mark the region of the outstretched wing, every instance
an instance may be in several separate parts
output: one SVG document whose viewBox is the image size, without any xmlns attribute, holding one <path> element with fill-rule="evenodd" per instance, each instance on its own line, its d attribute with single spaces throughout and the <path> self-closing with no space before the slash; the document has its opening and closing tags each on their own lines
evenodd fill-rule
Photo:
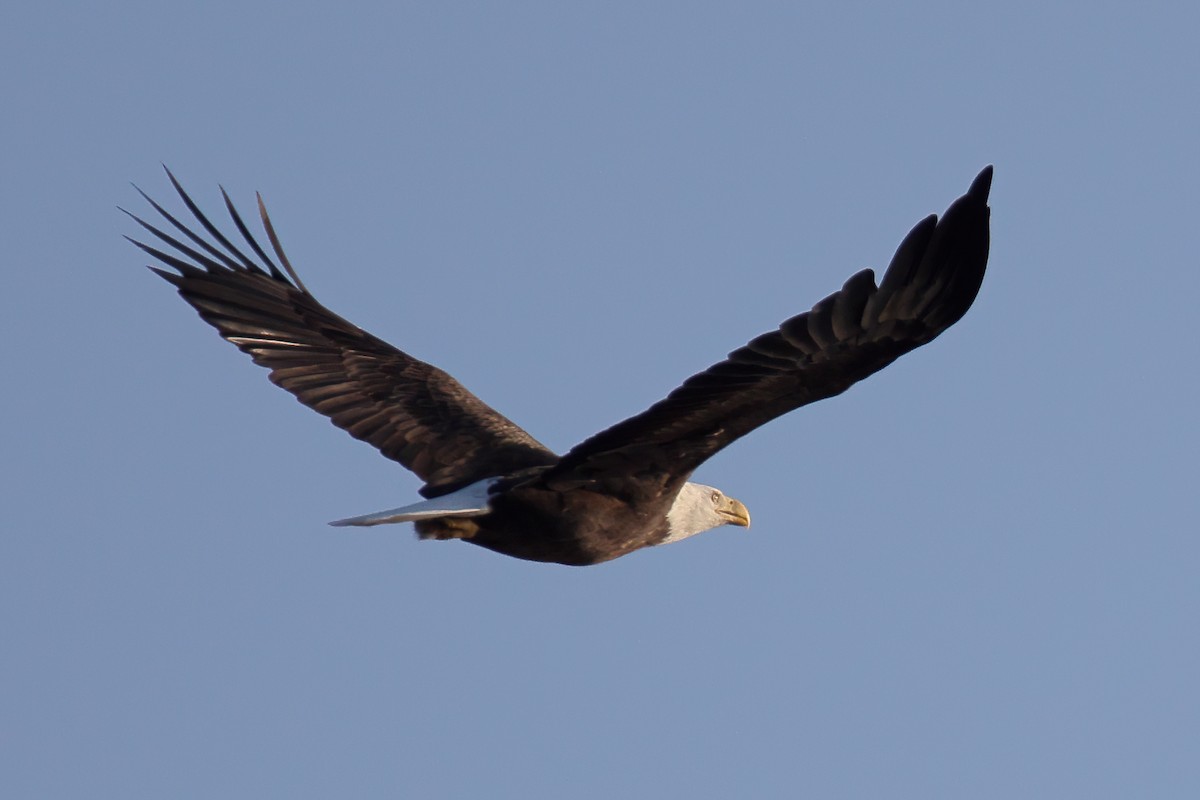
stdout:
<svg viewBox="0 0 1200 800">
<path fill-rule="evenodd" d="M 226 339 L 270 371 L 270 380 L 353 436 L 378 448 L 385 456 L 404 465 L 427 483 L 420 492 L 428 497 L 441 495 L 488 477 L 507 474 L 515 470 L 556 463 L 558 457 L 509 420 L 493 410 L 446 373 L 395 348 L 328 310 L 307 291 L 285 256 L 260 197 L 258 201 L 261 220 L 285 275 L 256 241 L 222 188 L 225 204 L 235 226 L 257 259 L 247 256 L 209 221 L 168 170 L 168 176 L 188 209 L 211 239 L 190 229 L 142 192 L 142 196 L 189 244 L 131 214 L 140 225 L 172 249 L 174 253 L 134 240 L 129 240 L 174 271 L 150 267 L 178 288 L 179 294 Z"/>
<path fill-rule="evenodd" d="M 869 269 L 852 276 L 841 289 L 804 313 L 785 321 L 778 330 L 759 336 L 715 365 L 695 375 L 649 409 L 587 439 L 565 454 L 546 480 L 588 480 L 600 474 L 644 474 L 664 470 L 684 478 L 702 462 L 739 437 L 777 417 L 802 406 L 838 394 L 912 350 L 934 339 L 966 313 L 982 284 L 989 248 L 989 210 L 987 203 L 992 174 L 990 165 L 979 174 L 966 194 L 953 203 L 940 220 L 934 214 L 919 223 L 901 243 L 878 288 Z"/>
</svg>

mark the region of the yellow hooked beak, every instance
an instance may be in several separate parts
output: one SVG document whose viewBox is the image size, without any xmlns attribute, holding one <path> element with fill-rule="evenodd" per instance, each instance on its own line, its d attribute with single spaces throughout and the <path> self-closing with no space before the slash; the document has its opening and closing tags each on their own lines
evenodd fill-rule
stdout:
<svg viewBox="0 0 1200 800">
<path fill-rule="evenodd" d="M 725 524 L 729 524 L 744 527 L 750 527 L 750 516 L 748 510 L 744 504 L 734 498 L 726 497 L 723 507 L 719 508 L 717 513 L 725 520 Z"/>
</svg>

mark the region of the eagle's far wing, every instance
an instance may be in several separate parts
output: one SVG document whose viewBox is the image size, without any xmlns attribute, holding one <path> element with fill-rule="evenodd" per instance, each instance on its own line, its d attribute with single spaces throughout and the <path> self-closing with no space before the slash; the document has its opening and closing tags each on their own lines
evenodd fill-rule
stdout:
<svg viewBox="0 0 1200 800">
<path fill-rule="evenodd" d="M 130 214 L 145 229 L 175 251 L 171 252 L 131 239 L 133 243 L 171 269 L 150 268 L 177 287 L 179 294 L 226 339 L 270 371 L 270 380 L 294 395 L 304 405 L 330 418 L 334 425 L 379 449 L 387 457 L 402 464 L 427 483 L 420 492 L 431 498 L 489 477 L 525 468 L 555 463 L 558 457 L 519 427 L 481 401 L 448 374 L 389 345 L 328 310 L 307 291 L 286 258 L 260 198 L 260 217 L 285 275 L 253 237 L 223 189 L 224 202 L 236 227 L 255 256 L 247 256 L 211 223 L 168 171 L 168 175 L 181 199 L 211 239 L 194 232 L 142 192 L 143 196 L 190 244 Z"/>
<path fill-rule="evenodd" d="M 933 214 L 914 227 L 899 247 L 877 288 L 869 268 L 851 277 L 842 288 L 807 311 L 784 322 L 778 330 L 759 336 L 715 365 L 695 375 L 650 408 L 587 439 L 565 454 L 546 480 L 585 481 L 604 474 L 626 475 L 665 470 L 682 478 L 723 447 L 761 425 L 799 407 L 838 394 L 912 350 L 931 341 L 967 313 L 981 286 L 989 250 L 989 209 L 987 203 L 992 174 L 990 165 L 977 176 L 966 194 L 951 205 L 940 220 Z"/>
</svg>

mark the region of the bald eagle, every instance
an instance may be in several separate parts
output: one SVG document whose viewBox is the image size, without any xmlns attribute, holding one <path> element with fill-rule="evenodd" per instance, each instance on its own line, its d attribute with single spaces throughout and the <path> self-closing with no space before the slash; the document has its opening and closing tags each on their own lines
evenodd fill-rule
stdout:
<svg viewBox="0 0 1200 800">
<path fill-rule="evenodd" d="M 260 196 L 258 213 L 279 265 L 257 241 L 222 188 L 225 207 L 245 244 L 238 247 L 207 218 L 168 169 L 172 185 L 203 232 L 188 226 L 138 189 L 174 233 L 129 214 L 158 244 L 129 240 L 169 269 L 152 266 L 223 337 L 270 371 L 270 380 L 356 438 L 370 444 L 423 479 L 423 502 L 331 523 L 358 527 L 411 521 L 422 539 L 460 539 L 516 558 L 573 565 L 595 565 L 645 547 L 678 541 L 721 525 L 749 526 L 747 507 L 716 489 L 687 480 L 699 465 L 739 437 L 796 408 L 838 394 L 912 350 L 933 340 L 965 314 L 981 287 L 989 250 L 989 165 L 942 217 L 926 216 L 902 241 L 878 287 L 870 268 L 853 275 L 840 290 L 690 378 L 652 407 L 588 438 L 560 457 L 479 399 L 447 373 L 392 346 L 326 309 L 306 288 L 288 261 Z"/>
</svg>

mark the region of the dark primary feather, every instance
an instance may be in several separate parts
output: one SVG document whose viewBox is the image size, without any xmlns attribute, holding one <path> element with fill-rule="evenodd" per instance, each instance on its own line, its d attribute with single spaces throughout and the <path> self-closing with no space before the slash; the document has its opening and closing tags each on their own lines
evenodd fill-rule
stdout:
<svg viewBox="0 0 1200 800">
<path fill-rule="evenodd" d="M 174 188 L 211 240 L 203 238 L 142 193 L 154 208 L 189 244 L 131 214 L 142 227 L 171 248 L 175 253 L 130 240 L 176 272 L 150 267 L 178 288 L 179 293 L 222 336 L 269 370 L 271 380 L 354 436 L 375 446 L 387 457 L 401 463 L 426 482 L 421 494 L 435 497 L 483 478 L 554 463 L 558 458 L 519 427 L 478 399 L 448 374 L 389 345 L 328 310 L 309 294 L 286 258 L 260 198 L 260 217 L 285 275 L 254 238 L 222 189 L 224 200 L 236 228 L 258 259 L 247 256 L 211 223 L 168 171 Z"/>
<path fill-rule="evenodd" d="M 877 289 L 871 269 L 853 275 L 838 292 L 730 354 L 727 359 L 690 378 L 651 408 L 587 439 L 567 453 L 546 479 L 568 483 L 603 474 L 643 475 L 666 470 L 684 477 L 721 448 L 770 420 L 809 403 L 836 395 L 891 363 L 900 356 L 932 340 L 964 315 L 981 287 L 989 249 L 989 212 L 987 200 L 993 170 L 990 166 L 981 172 L 965 195 L 952 203 L 940 221 L 932 215 L 915 226 L 899 247 Z"/>
</svg>

